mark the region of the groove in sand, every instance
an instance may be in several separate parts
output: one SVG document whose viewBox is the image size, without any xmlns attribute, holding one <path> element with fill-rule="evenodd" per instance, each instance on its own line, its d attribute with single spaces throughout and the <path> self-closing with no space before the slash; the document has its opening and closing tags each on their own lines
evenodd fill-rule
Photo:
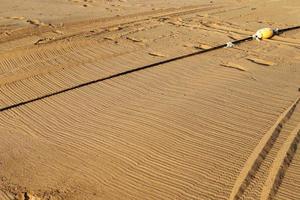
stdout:
<svg viewBox="0 0 300 200">
<path fill-rule="evenodd" d="M 126 71 L 125 71 L 102 78 L 83 83 L 77 85 L 72 87 L 55 92 L 42 96 L 32 99 L 14 104 L 1 108 L 0 107 L 0 112 L 2 112 L 8 110 L 31 103 L 37 101 L 53 96 L 63 93 L 89 85 L 107 80 L 115 78 L 143 70 L 172 62 L 198 55 L 206 53 L 212 51 L 220 49 L 226 47 L 226 44 L 221 44 L 223 45 L 216 46 L 209 49 L 206 49 L 187 54 L 182 55 L 164 60 L 154 63 L 153 63 L 143 66 L 136 68 L 130 69 Z M 236 44 L 243 42 L 245 42 L 251 39 L 251 37 L 248 37 L 243 39 L 235 41 L 233 42 Z"/>
<path fill-rule="evenodd" d="M 267 200 L 272 198 L 275 194 L 280 185 L 281 182 L 284 176 L 285 172 L 293 158 L 297 148 L 298 142 L 299 144 L 300 134 L 300 124 L 298 124 L 296 128 L 293 130 L 285 143 L 278 153 L 271 167 L 267 180 L 264 185 L 261 195 L 261 200 Z"/>
<path fill-rule="evenodd" d="M 300 97 L 298 97 L 287 110 L 286 110 L 280 115 L 275 123 L 263 137 L 255 148 L 250 156 L 244 165 L 244 166 L 239 175 L 235 183 L 233 188 L 229 199 L 232 200 L 238 199 L 241 195 L 249 183 L 253 175 L 259 167 L 261 163 L 272 146 L 274 141 L 275 141 L 279 134 L 282 128 L 283 124 L 284 123 L 290 118 L 292 114 L 300 100 Z"/>
</svg>

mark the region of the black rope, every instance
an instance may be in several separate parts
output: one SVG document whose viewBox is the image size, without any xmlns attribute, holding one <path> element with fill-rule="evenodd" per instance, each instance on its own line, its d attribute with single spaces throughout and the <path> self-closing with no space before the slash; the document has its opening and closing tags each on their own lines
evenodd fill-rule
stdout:
<svg viewBox="0 0 300 200">
<path fill-rule="evenodd" d="M 278 30 L 279 34 L 280 34 L 287 31 L 295 30 L 300 28 L 300 26 L 295 26 L 293 27 L 286 28 L 284 29 L 280 29 Z"/>
<path fill-rule="evenodd" d="M 147 65 L 122 72 L 106 77 L 94 80 L 84 83 L 65 89 L 55 92 L 39 97 L 25 101 L 7 106 L 0 109 L 0 113 L 1 112 L 8 110 L 28 104 L 37 101 L 53 96 L 63 93 L 89 85 L 107 80 L 111 79 L 128 74 L 146 69 L 176 61 L 182 59 L 190 57 L 208 52 L 226 47 L 227 47 L 227 43 L 222 45 L 216 46 L 211 48 L 198 51 L 188 54 L 161 61 Z M 245 38 L 231 42 L 232 44 L 236 45 L 241 43 L 244 42 L 252 40 L 254 38 L 251 36 Z M 300 28 L 300 26 L 294 26 L 296 27 L 292 27 L 278 30 L 279 35 L 280 34 L 287 31 L 298 29 Z"/>
</svg>

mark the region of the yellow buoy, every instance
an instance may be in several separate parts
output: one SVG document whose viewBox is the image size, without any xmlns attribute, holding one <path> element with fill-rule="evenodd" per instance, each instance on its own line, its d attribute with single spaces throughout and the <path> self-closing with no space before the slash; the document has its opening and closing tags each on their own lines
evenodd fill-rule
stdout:
<svg viewBox="0 0 300 200">
<path fill-rule="evenodd" d="M 264 29 L 259 29 L 255 34 L 253 37 L 257 39 L 267 39 L 271 38 L 274 34 L 274 30 L 270 28 L 262 28 Z"/>
</svg>

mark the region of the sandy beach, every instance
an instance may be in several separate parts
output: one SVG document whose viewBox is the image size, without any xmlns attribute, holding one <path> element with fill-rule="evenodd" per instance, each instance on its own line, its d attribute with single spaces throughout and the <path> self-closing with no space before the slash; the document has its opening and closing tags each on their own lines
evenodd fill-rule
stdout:
<svg viewBox="0 0 300 200">
<path fill-rule="evenodd" d="M 0 10 L 0 200 L 154 200 L 192 200 L 296 200 L 300 198 L 300 29 L 289 30 L 266 40 L 250 40 L 229 48 L 221 48 L 168 62 L 163 61 L 211 48 L 251 36 L 260 28 L 283 29 L 300 25 L 300 0 L 188 0 L 184 1 L 164 0 L 2 0 Z"/>
</svg>

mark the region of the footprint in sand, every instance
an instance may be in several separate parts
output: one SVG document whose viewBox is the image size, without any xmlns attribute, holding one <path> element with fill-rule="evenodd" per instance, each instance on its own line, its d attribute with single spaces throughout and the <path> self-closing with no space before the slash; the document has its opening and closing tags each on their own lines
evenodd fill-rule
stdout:
<svg viewBox="0 0 300 200">
<path fill-rule="evenodd" d="M 144 43 L 145 41 L 146 40 L 142 39 L 131 37 L 127 36 L 129 37 L 126 37 L 126 39 L 134 42 L 139 42 Z"/>
<path fill-rule="evenodd" d="M 76 3 L 92 3 L 95 1 L 93 0 L 68 0 L 69 2 Z"/>
<path fill-rule="evenodd" d="M 9 16 L 11 17 L 6 17 L 6 19 L 20 20 L 24 20 L 26 18 L 22 16 Z"/>
<path fill-rule="evenodd" d="M 94 3 L 94 0 L 67 0 L 70 2 L 74 3 L 78 3 L 82 4 L 83 7 L 88 7 L 91 5 L 88 3 Z"/>
<path fill-rule="evenodd" d="M 44 44 L 54 39 L 55 38 L 43 38 L 38 40 L 33 44 L 35 45 Z"/>
<path fill-rule="evenodd" d="M 38 26 L 43 26 L 47 25 L 39 20 L 35 19 L 27 19 L 27 21 L 26 18 L 23 16 L 8 16 L 10 17 L 5 17 L 5 19 L 9 19 L 16 20 L 24 21 L 26 20 L 26 21 L 27 23 Z"/>
<path fill-rule="evenodd" d="M 247 71 L 245 68 L 235 63 L 229 62 L 227 63 L 221 63 L 220 65 L 224 67 L 235 69 L 241 71 Z"/>
<path fill-rule="evenodd" d="M 194 46 L 194 48 L 199 49 L 203 49 L 204 50 L 212 48 L 213 47 L 205 44 L 201 44 L 197 46 Z"/>
<path fill-rule="evenodd" d="M 41 199 L 27 192 L 23 193 L 19 193 L 16 197 L 17 200 L 41 200 Z"/>
<path fill-rule="evenodd" d="M 107 36 L 103 38 L 106 40 L 115 41 L 117 40 L 117 37 L 111 36 Z"/>
<path fill-rule="evenodd" d="M 3 31 L 5 32 L 1 32 L 0 35 L 8 36 L 11 35 L 11 32 L 7 31 Z"/>
<path fill-rule="evenodd" d="M 166 56 L 160 53 L 156 52 L 152 52 L 148 53 L 149 55 L 157 57 L 166 57 Z"/>
<path fill-rule="evenodd" d="M 208 18 L 209 16 L 209 14 L 207 13 L 204 13 L 200 14 L 195 15 L 202 18 Z"/>
<path fill-rule="evenodd" d="M 29 19 L 26 21 L 30 24 L 37 26 L 45 26 L 46 24 L 40 21 L 41 20 L 33 19 Z"/>
<path fill-rule="evenodd" d="M 276 64 L 274 62 L 261 59 L 259 58 L 249 57 L 246 59 L 254 63 L 261 65 L 268 66 L 272 66 Z"/>
<path fill-rule="evenodd" d="M 122 29 L 122 27 L 118 26 L 116 27 L 111 27 L 107 29 L 105 29 L 109 32 L 117 31 Z"/>
<path fill-rule="evenodd" d="M 182 24 L 182 22 L 178 21 L 171 21 L 167 23 L 177 26 L 181 26 Z"/>
<path fill-rule="evenodd" d="M 183 47 L 192 48 L 196 47 L 193 45 L 195 44 L 190 43 L 187 43 L 183 44 Z"/>
<path fill-rule="evenodd" d="M 52 32 L 60 35 L 63 35 L 65 33 L 59 30 L 55 30 Z"/>
</svg>

